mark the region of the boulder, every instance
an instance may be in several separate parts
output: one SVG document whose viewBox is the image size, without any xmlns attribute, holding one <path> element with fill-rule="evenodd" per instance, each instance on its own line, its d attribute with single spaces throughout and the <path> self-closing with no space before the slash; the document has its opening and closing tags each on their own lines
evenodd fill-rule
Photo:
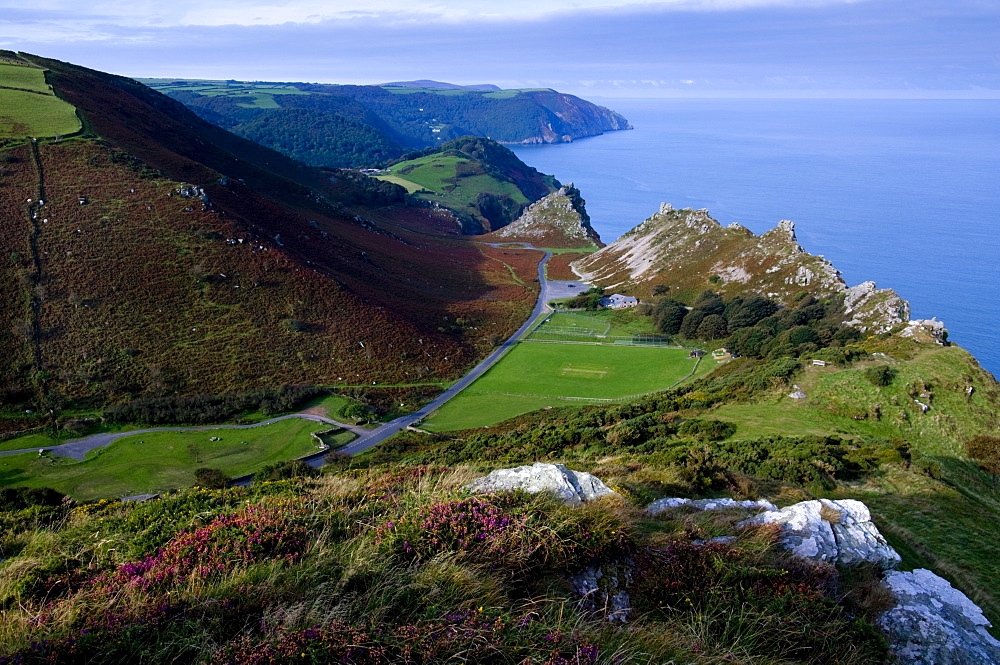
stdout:
<svg viewBox="0 0 1000 665">
<path fill-rule="evenodd" d="M 740 527 L 756 524 L 775 523 L 782 527 L 781 543 L 796 556 L 843 565 L 848 565 L 866 562 L 876 563 L 884 569 L 894 569 L 901 560 L 899 554 L 887 543 L 871 520 L 870 512 L 862 502 L 854 500 L 832 500 L 823 499 L 797 503 L 780 510 L 768 511 L 740 523 Z"/>
<path fill-rule="evenodd" d="M 898 602 L 897 606 L 880 616 L 878 622 L 888 635 L 890 645 L 900 662 L 910 665 L 984 665 L 1000 663 L 1000 642 L 985 631 L 990 625 L 979 607 L 961 592 L 953 588 L 948 581 L 925 569 L 918 569 L 910 572 L 891 571 L 885 575 L 885 583 Z"/>
<path fill-rule="evenodd" d="M 738 508 L 750 510 L 758 510 L 777 511 L 777 506 L 765 500 L 748 501 L 737 501 L 730 498 L 693 500 L 684 498 L 665 498 L 652 502 L 646 509 L 648 513 L 654 515 L 665 510 L 683 505 L 700 510 L 716 510 L 730 508 Z"/>
<path fill-rule="evenodd" d="M 568 505 L 577 505 L 608 495 L 620 496 L 592 474 L 573 471 L 560 464 L 537 463 L 514 468 L 495 470 L 487 476 L 477 479 L 464 488 L 473 493 L 508 491 L 519 489 L 532 493 L 543 491 L 551 492 Z"/>
</svg>

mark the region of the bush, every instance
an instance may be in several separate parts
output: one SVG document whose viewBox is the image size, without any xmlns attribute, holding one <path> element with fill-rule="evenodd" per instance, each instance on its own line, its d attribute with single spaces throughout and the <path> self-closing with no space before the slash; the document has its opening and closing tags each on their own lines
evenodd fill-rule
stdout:
<svg viewBox="0 0 1000 665">
<path fill-rule="evenodd" d="M 896 374 L 896 371 L 887 365 L 875 365 L 867 368 L 863 371 L 863 375 L 873 386 L 880 387 L 885 387 L 890 385 Z"/>
<path fill-rule="evenodd" d="M 218 469 L 210 468 L 199 468 L 194 472 L 196 484 L 207 489 L 224 489 L 230 486 L 233 479 Z"/>
<path fill-rule="evenodd" d="M 308 465 L 300 460 L 293 460 L 269 465 L 264 467 L 253 476 L 255 482 L 262 482 L 284 480 L 300 477 L 312 478 L 320 475 L 320 471 Z"/>
<path fill-rule="evenodd" d="M 967 455 L 978 462 L 980 467 L 985 471 L 995 476 L 1000 476 L 1000 436 L 982 435 L 978 435 L 965 442 L 964 446 Z"/>
</svg>

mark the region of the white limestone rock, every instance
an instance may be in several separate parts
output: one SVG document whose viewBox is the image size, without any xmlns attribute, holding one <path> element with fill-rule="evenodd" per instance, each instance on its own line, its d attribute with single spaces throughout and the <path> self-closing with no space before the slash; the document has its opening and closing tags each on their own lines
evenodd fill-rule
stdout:
<svg viewBox="0 0 1000 665">
<path fill-rule="evenodd" d="M 986 665 L 1000 663 L 1000 643 L 985 630 L 990 626 L 981 609 L 960 591 L 953 588 L 948 581 L 925 569 L 918 569 L 910 572 L 893 571 L 886 574 L 885 582 L 899 604 L 879 617 L 878 623 L 887 632 L 890 644 L 900 663 L 911 665 Z"/>
<path fill-rule="evenodd" d="M 756 524 L 775 523 L 782 527 L 781 541 L 784 547 L 799 557 L 843 565 L 850 565 L 865 562 L 876 563 L 886 570 L 895 568 L 902 558 L 885 540 L 872 522 L 869 510 L 862 502 L 848 499 L 835 501 L 822 499 L 797 503 L 780 510 L 766 512 L 739 523 L 740 527 Z"/>
<path fill-rule="evenodd" d="M 577 505 L 609 495 L 621 496 L 609 488 L 599 479 L 589 473 L 572 471 L 561 464 L 537 463 L 514 468 L 495 470 L 487 476 L 477 479 L 464 488 L 472 493 L 507 491 L 518 489 L 531 493 L 546 491 L 554 494 L 568 505 Z"/>
<path fill-rule="evenodd" d="M 654 515 L 668 509 L 684 505 L 700 510 L 716 510 L 728 508 L 738 508 L 750 510 L 758 510 L 777 511 L 776 506 L 766 500 L 746 501 L 737 501 L 730 498 L 693 500 L 684 498 L 665 498 L 652 502 L 646 509 L 648 513 Z"/>
</svg>

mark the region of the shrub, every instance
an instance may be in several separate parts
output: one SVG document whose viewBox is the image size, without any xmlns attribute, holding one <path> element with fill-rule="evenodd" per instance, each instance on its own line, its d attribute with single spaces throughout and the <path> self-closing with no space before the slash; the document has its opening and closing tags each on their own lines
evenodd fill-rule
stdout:
<svg viewBox="0 0 1000 665">
<path fill-rule="evenodd" d="M 301 477 L 305 477 L 310 478 L 319 476 L 321 472 L 317 469 L 310 466 L 300 460 L 292 460 L 288 461 L 275 463 L 264 467 L 254 474 L 254 483 L 261 482 L 284 480 Z"/>
<path fill-rule="evenodd" d="M 891 384 L 897 372 L 887 365 L 875 365 L 863 369 L 863 375 L 873 386 L 880 387 L 885 387 Z"/>
<path fill-rule="evenodd" d="M 232 482 L 232 478 L 227 475 L 218 469 L 212 468 L 199 468 L 194 472 L 196 484 L 207 489 L 226 489 Z"/>
<path fill-rule="evenodd" d="M 985 471 L 995 476 L 1000 476 L 1000 436 L 982 435 L 978 435 L 965 442 L 964 446 L 967 455 L 978 462 L 979 466 Z"/>
</svg>

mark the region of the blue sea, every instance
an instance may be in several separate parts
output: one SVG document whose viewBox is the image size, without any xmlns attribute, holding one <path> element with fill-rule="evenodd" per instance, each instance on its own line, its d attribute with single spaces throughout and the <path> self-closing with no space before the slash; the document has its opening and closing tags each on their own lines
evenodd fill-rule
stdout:
<svg viewBox="0 0 1000 665">
<path fill-rule="evenodd" d="M 624 114 L 636 129 L 556 145 L 515 147 L 515 151 L 525 162 L 581 189 L 593 226 L 608 243 L 656 212 L 661 201 L 681 207 L 706 208 L 723 226 L 736 221 L 760 234 L 784 219 L 794 220 L 800 244 L 810 253 L 823 255 L 839 269 L 850 286 L 868 280 L 894 289 L 912 305 L 912 317 L 944 320 L 952 340 L 973 353 L 984 367 L 1000 377 L 1000 100 L 673 100 L 600 99 L 594 101 Z"/>
</svg>

